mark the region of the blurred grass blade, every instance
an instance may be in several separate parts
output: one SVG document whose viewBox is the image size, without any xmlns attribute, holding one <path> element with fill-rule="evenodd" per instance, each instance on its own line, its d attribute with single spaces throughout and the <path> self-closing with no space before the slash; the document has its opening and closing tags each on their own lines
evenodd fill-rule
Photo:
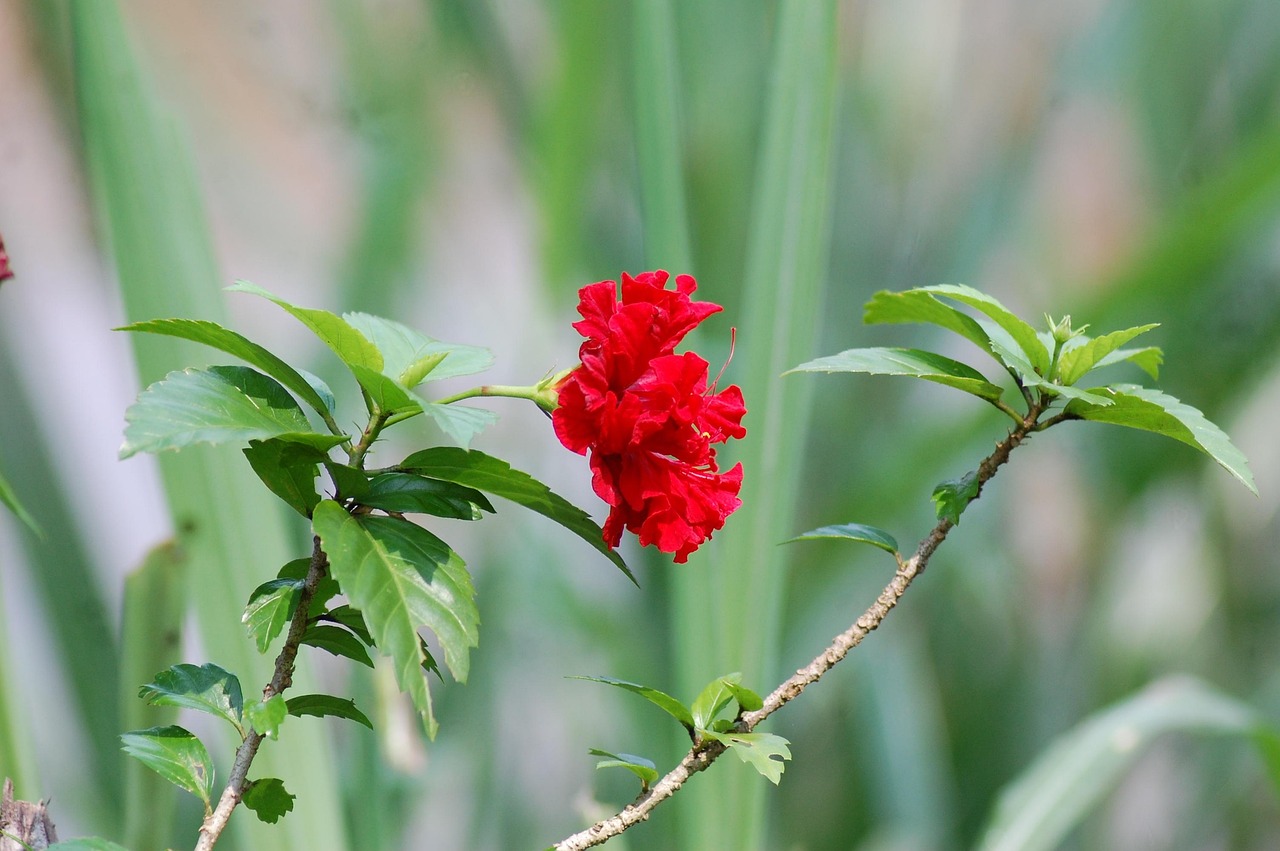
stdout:
<svg viewBox="0 0 1280 851">
<path fill-rule="evenodd" d="M 218 270 L 193 171 L 174 123 L 156 104 L 132 53 L 119 8 L 107 0 L 76 0 L 71 6 L 76 96 L 87 165 L 104 240 L 114 258 L 128 320 L 176 317 L 224 320 Z M 180 543 L 189 560 L 190 592 L 198 604 L 205 651 L 254 687 L 269 680 L 271 660 L 259 656 L 244 635 L 237 615 L 252 590 L 291 556 L 280 510 L 236 453 L 199 447 L 159 459 L 175 527 L 182 531 Z M 341 848 L 344 835 L 330 752 L 319 727 L 299 725 L 296 731 L 262 751 L 254 765 L 254 774 L 282 776 L 298 796 L 299 816 L 268 828 L 243 819 L 232 820 L 236 831 L 251 847 L 285 849 Z M 142 384 L 149 384 L 171 370 L 207 362 L 203 351 L 188 341 L 138 334 L 132 341 Z M 306 691 L 309 678 L 303 669 L 294 685 Z"/>
<path fill-rule="evenodd" d="M 147 706 L 138 696 L 138 687 L 151 681 L 155 674 L 181 661 L 181 634 L 185 608 L 184 557 L 177 545 L 171 542 L 156 547 L 147 556 L 143 564 L 125 579 L 122 625 L 122 659 L 120 699 L 120 718 L 123 731 L 175 724 L 179 711 L 174 707 Z M 187 837 L 176 837 L 171 834 L 177 791 L 172 784 L 136 760 L 126 758 L 124 770 L 124 845 L 129 848 L 164 848 L 174 841 L 186 841 Z"/>
<path fill-rule="evenodd" d="M 1003 790 L 979 847 L 980 851 L 1047 851 L 1057 847 L 1062 840 L 1097 803 L 1105 798 L 1126 771 L 1158 736 L 1170 732 L 1190 732 L 1242 736 L 1257 742 L 1273 782 L 1280 790 L 1280 764 L 1277 760 L 1280 733 L 1262 721 L 1251 707 L 1192 678 L 1159 680 L 1127 700 L 1100 711 L 1054 742 L 1020 778 Z"/>
<path fill-rule="evenodd" d="M 745 469 L 741 509 L 728 523 L 698 568 L 708 585 L 702 600 L 716 599 L 716 605 L 691 624 L 686 617 L 676 623 L 680 689 L 691 694 L 723 670 L 742 670 L 744 685 L 765 689 L 775 675 L 783 598 L 783 565 L 774 544 L 786 538 L 798 492 L 812 383 L 780 378 L 785 370 L 812 357 L 829 244 L 833 133 L 836 98 L 836 6 L 825 0 L 785 0 L 778 11 L 777 34 L 756 185 L 746 273 L 745 320 L 739 340 L 745 368 L 739 380 L 748 404 L 747 434 L 725 466 L 741 460 Z M 752 849 L 763 847 L 765 785 L 754 771 L 716 770 L 684 795 L 682 847 Z M 713 624 L 711 636 L 699 622 Z"/>
<path fill-rule="evenodd" d="M 27 722 L 26 713 L 18 696 L 23 692 L 18 688 L 11 670 L 10 649 L 18 647 L 15 637 L 6 632 L 0 632 L 0 640 L 3 644 L 0 648 L 0 784 L 6 776 L 13 780 L 16 800 L 36 800 L 41 792 L 30 733 L 31 725 Z M 0 586 L 0 611 L 4 605 L 3 590 Z"/>
</svg>

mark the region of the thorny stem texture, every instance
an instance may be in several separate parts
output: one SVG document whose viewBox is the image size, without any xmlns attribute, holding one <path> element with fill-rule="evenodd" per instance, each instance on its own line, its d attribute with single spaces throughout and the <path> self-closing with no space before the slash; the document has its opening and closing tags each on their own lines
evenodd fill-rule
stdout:
<svg viewBox="0 0 1280 851">
<path fill-rule="evenodd" d="M 314 540 L 311 560 L 284 645 L 276 660 L 273 677 L 263 691 L 263 701 L 282 693 L 291 686 L 297 653 L 308 624 L 310 606 L 318 584 L 327 571 L 327 560 L 318 535 Z M 210 851 L 224 830 L 235 807 L 240 803 L 247 784 L 247 774 L 264 737 L 256 730 L 250 729 L 247 736 L 237 750 L 229 778 L 216 807 L 205 819 L 200 828 L 200 836 L 195 851 Z"/>
<path fill-rule="evenodd" d="M 945 517 L 920 541 L 913 555 L 905 561 L 900 560 L 898 569 L 878 597 L 849 628 L 834 638 L 829 646 L 770 693 L 759 710 L 741 714 L 734 728 L 739 732 L 749 732 L 823 676 L 878 626 L 896 605 L 914 579 L 924 572 L 929 560 L 955 524 Z M 616 814 L 553 845 L 555 851 L 578 851 L 599 845 L 647 818 L 658 805 L 676 793 L 693 775 L 706 769 L 728 749 L 718 740 L 695 745 L 674 769 Z M 1026 416 L 978 467 L 977 499 L 986 483 L 1008 459 L 1010 455 L 1037 427 L 1038 418 L 1043 409 L 1039 402 L 1033 402 Z"/>
</svg>

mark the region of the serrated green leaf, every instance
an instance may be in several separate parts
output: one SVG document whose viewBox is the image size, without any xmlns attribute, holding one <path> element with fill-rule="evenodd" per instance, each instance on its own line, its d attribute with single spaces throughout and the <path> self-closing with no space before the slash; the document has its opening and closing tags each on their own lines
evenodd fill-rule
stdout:
<svg viewBox="0 0 1280 851">
<path fill-rule="evenodd" d="M 183 663 L 156 674 L 152 682 L 139 688 L 139 697 L 151 704 L 176 706 L 208 713 L 224 718 L 244 736 L 242 723 L 243 701 L 240 682 L 235 675 L 212 663 L 199 666 Z"/>
<path fill-rule="evenodd" d="M 293 367 L 260 345 L 231 330 L 211 321 L 180 318 L 147 320 L 130 324 L 114 330 L 160 334 L 201 343 L 240 358 L 278 381 L 322 415 L 331 414 L 334 406 L 331 394 L 326 398 L 306 375 Z"/>
<path fill-rule="evenodd" d="M 646 686 L 610 677 L 596 676 L 575 676 L 570 678 L 600 683 L 616 687 L 640 695 L 669 714 L 682 724 L 691 735 L 695 733 L 696 726 L 694 718 L 689 708 L 667 693 Z"/>
<path fill-rule="evenodd" d="M 1160 391 L 1135 385 L 1123 384 L 1102 388 L 1098 391 L 1108 393 L 1113 404 L 1104 407 L 1077 400 L 1068 404 L 1064 413 L 1088 420 L 1119 425 L 1160 434 L 1181 441 L 1206 453 L 1256 495 L 1257 491 L 1247 460 L 1241 451 L 1232 444 L 1228 436 L 1198 410 Z"/>
<path fill-rule="evenodd" d="M 602 530 L 582 511 L 529 475 L 512 468 L 505 462 L 475 450 L 469 451 L 448 447 L 437 447 L 413 453 L 399 466 L 402 470 L 441 480 L 456 482 L 515 502 L 555 521 L 583 539 L 605 555 L 634 583 L 635 578 L 621 557 L 605 543 Z"/>
<path fill-rule="evenodd" d="M 312 522 L 329 558 L 331 571 L 353 606 L 359 609 L 379 650 L 392 658 L 400 687 L 410 695 L 432 737 L 437 730 L 422 664 L 425 658 L 417 630 L 424 625 L 434 631 L 445 654 L 445 662 L 456 680 L 466 681 L 469 649 L 477 644 L 479 616 L 474 601 L 474 587 L 462 561 L 448 546 L 426 530 L 407 521 L 386 517 L 353 517 L 337 503 L 326 499 L 316 507 Z"/>
<path fill-rule="evenodd" d="M 864 307 L 864 324 L 888 324 L 921 323 L 933 324 L 954 332 L 973 342 L 986 354 L 991 355 L 989 336 L 980 324 L 964 312 L 941 301 L 929 292 L 915 289 L 899 292 L 877 291 Z"/>
<path fill-rule="evenodd" d="M 465 450 L 469 448 L 471 441 L 480 433 L 498 420 L 498 415 L 490 410 L 454 404 L 424 403 L 423 410 L 447 436 Z"/>
<path fill-rule="evenodd" d="M 1062 352 L 1059 358 L 1057 379 L 1060 384 L 1073 385 L 1109 355 L 1134 338 L 1159 326 L 1155 323 L 1135 327 L 1089 339 L 1084 343 Z"/>
<path fill-rule="evenodd" d="M 319 473 L 319 463 L 328 458 L 326 453 L 312 446 L 291 441 L 274 438 L 265 441 L 253 440 L 242 451 L 255 473 L 268 489 L 305 517 L 309 517 L 311 511 L 320 498 L 315 487 L 315 480 Z"/>
<path fill-rule="evenodd" d="M 864 524 L 849 523 L 845 524 L 823 526 L 794 537 L 783 543 L 829 538 L 837 538 L 870 544 L 892 554 L 898 553 L 898 544 L 895 538 L 884 530 Z"/>
<path fill-rule="evenodd" d="M 214 778 L 213 766 L 207 751 L 199 739 L 182 727 L 175 726 L 155 727 L 122 734 L 123 750 L 179 787 L 199 797 L 209 812 Z"/>
<path fill-rule="evenodd" d="M 900 375 L 918 378 L 956 388 L 988 400 L 998 400 L 1003 392 L 1002 388 L 990 382 L 978 371 L 967 365 L 935 353 L 914 349 L 877 347 L 849 349 L 836 355 L 819 358 L 795 367 L 787 372 L 853 372 L 886 375 Z"/>
<path fill-rule="evenodd" d="M 60 841 L 47 846 L 45 851 L 129 851 L 123 846 L 99 837 L 86 837 Z"/>
<path fill-rule="evenodd" d="M 230 291 L 250 293 L 268 299 L 290 313 L 307 327 L 320 339 L 349 367 L 359 366 L 379 373 L 383 366 L 383 357 L 375 345 L 340 316 L 324 310 L 298 307 L 253 284 L 242 280 L 227 288 Z"/>
<path fill-rule="evenodd" d="M 139 452 L 157 452 L 203 442 L 211 444 L 260 440 L 287 435 L 296 442 L 311 444 L 324 450 L 343 441 L 344 437 L 314 432 L 298 404 L 279 382 L 249 367 L 218 366 L 207 369 L 189 369 L 172 372 L 143 391 L 126 412 L 125 442 L 120 451 L 121 459 Z"/>
<path fill-rule="evenodd" d="M 744 762 L 755 768 L 758 772 L 776 785 L 780 782 L 780 778 L 785 768 L 785 761 L 791 758 L 788 740 L 774 734 L 753 732 L 749 733 L 719 732 L 703 730 L 705 736 L 722 742 Z"/>
<path fill-rule="evenodd" d="M 978 473 L 970 472 L 958 479 L 945 481 L 936 486 L 931 497 L 935 503 L 938 520 L 947 519 L 954 525 L 958 525 L 961 515 L 969 503 L 977 496 L 979 487 Z"/>
<path fill-rule="evenodd" d="M 978 310 L 990 318 L 1014 340 L 1041 377 L 1047 374 L 1050 364 L 1050 354 L 1032 326 L 1009 310 L 992 296 L 964 285 L 933 285 L 916 289 L 925 292 L 940 295 L 963 303 Z"/>
<path fill-rule="evenodd" d="M 253 590 L 241 620 L 260 653 L 265 653 L 270 645 L 281 632 L 293 614 L 303 585 L 303 579 L 286 579 L 270 580 Z"/>
<path fill-rule="evenodd" d="M 436 380 L 481 372 L 492 366 L 493 357 L 489 350 L 478 347 L 445 343 L 431 338 L 397 322 L 363 313 L 346 313 L 343 317 L 375 344 L 384 356 L 383 373 L 396 379 L 402 385 L 410 389 L 425 380 Z"/>
<path fill-rule="evenodd" d="M 317 611 L 321 610 L 333 597 L 341 593 L 338 583 L 329 574 L 320 578 L 311 601 L 311 608 Z M 277 573 L 278 578 L 305 581 L 311 562 L 311 558 L 299 558 L 286 563 Z"/>
<path fill-rule="evenodd" d="M 373 730 L 373 725 L 364 713 L 360 711 L 352 700 L 321 694 L 308 694 L 289 698 L 286 702 L 289 714 L 299 717 L 305 715 L 318 717 L 333 716 L 353 720 Z"/>
<path fill-rule="evenodd" d="M 363 644 L 351 632 L 338 626 L 322 625 L 314 625 L 305 630 L 300 643 L 323 649 L 334 655 L 346 657 L 372 668 L 373 663 Z"/>
<path fill-rule="evenodd" d="M 246 722 L 257 732 L 273 740 L 278 737 L 278 729 L 288 715 L 285 699 L 279 693 L 267 700 L 254 702 L 245 707 L 244 712 Z"/>
<path fill-rule="evenodd" d="M 263 822 L 274 824 L 282 817 L 293 810 L 296 796 L 287 792 L 282 781 L 276 778 L 263 778 L 247 783 L 241 800 L 243 804 Z"/>
<path fill-rule="evenodd" d="M 740 681 L 741 673 L 734 673 L 716 679 L 703 688 L 690 706 L 690 711 L 693 718 L 695 729 L 700 730 L 709 728 L 717 716 L 733 699 L 733 693 L 728 685 L 728 680 Z"/>
<path fill-rule="evenodd" d="M 34 519 L 20 502 L 6 479 L 0 474 L 0 501 L 23 523 L 33 532 L 43 538 L 43 533 Z"/>
<path fill-rule="evenodd" d="M 634 774 L 641 780 L 643 788 L 647 789 L 659 776 L 655 763 L 643 757 L 624 753 L 616 754 L 592 747 L 588 752 L 593 755 L 607 758 L 597 763 L 596 769 L 619 767 L 628 770 Z"/>
<path fill-rule="evenodd" d="M 1126 700 L 1099 711 L 1053 742 L 1019 778 L 1002 790 L 987 827 L 977 846 L 980 851 L 1050 851 L 1058 846 L 1086 814 L 1110 793 L 1125 772 L 1144 755 L 1153 741 L 1167 733 L 1188 732 L 1243 736 L 1255 740 L 1275 782 L 1277 778 L 1275 754 L 1280 740 L 1275 729 L 1246 704 L 1194 679 L 1176 678 L 1156 682 Z"/>
<path fill-rule="evenodd" d="M 1145 372 L 1154 380 L 1158 380 L 1159 374 L 1159 369 L 1163 362 L 1163 350 L 1158 347 L 1143 347 L 1134 349 L 1120 349 L 1112 352 L 1098 361 L 1095 368 L 1100 368 L 1122 362 L 1128 361 L 1133 363 Z"/>
<path fill-rule="evenodd" d="M 494 513 L 494 507 L 480 491 L 452 482 L 405 473 L 393 473 L 379 474 L 371 479 L 367 491 L 357 499 L 360 504 L 390 512 L 409 513 L 423 513 L 441 517 L 468 520 L 480 519 L 482 510 Z"/>
<path fill-rule="evenodd" d="M 317 618 L 322 621 L 329 621 L 340 624 L 350 630 L 362 641 L 367 645 L 375 644 L 366 625 L 362 614 L 356 609 L 348 605 L 343 605 L 325 612 Z"/>
</svg>

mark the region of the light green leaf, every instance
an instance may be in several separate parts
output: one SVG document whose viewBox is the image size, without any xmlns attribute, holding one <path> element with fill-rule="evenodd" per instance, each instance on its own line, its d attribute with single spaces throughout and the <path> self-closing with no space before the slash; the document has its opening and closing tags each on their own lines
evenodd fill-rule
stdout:
<svg viewBox="0 0 1280 851">
<path fill-rule="evenodd" d="M 313 446 L 277 438 L 263 440 L 252 440 L 242 451 L 255 473 L 268 489 L 305 517 L 309 517 L 311 511 L 320 499 L 315 487 L 315 480 L 319 473 L 319 463 L 328 460 L 327 453 Z"/>
<path fill-rule="evenodd" d="M 763 699 L 758 693 L 740 684 L 736 679 L 724 678 L 721 679 L 737 701 L 742 712 L 753 712 L 763 708 Z"/>
<path fill-rule="evenodd" d="M 1050 354 L 1032 326 L 1009 310 L 993 297 L 970 287 L 962 285 L 936 285 L 918 288 L 919 291 L 940 295 L 961 302 L 982 312 L 1012 337 L 1041 377 L 1047 374 L 1050 364 Z"/>
<path fill-rule="evenodd" d="M 247 723 L 256 731 L 273 740 L 278 737 L 278 729 L 288 715 L 285 699 L 281 695 L 277 694 L 264 701 L 258 701 L 245 707 L 244 713 Z"/>
<path fill-rule="evenodd" d="M 174 318 L 148 320 L 130 324 L 114 330 L 160 334 L 201 343 L 240 358 L 278 381 L 322 415 L 331 414 L 334 406 L 331 393 L 327 400 L 308 377 L 260 345 L 249 340 L 238 333 L 211 321 Z"/>
<path fill-rule="evenodd" d="M 129 851 L 123 846 L 99 837 L 85 837 L 65 840 L 46 846 L 46 851 Z"/>
<path fill-rule="evenodd" d="M 940 300 L 929 292 L 914 289 L 900 292 L 880 291 L 875 293 L 864 307 L 864 324 L 877 324 L 927 323 L 936 325 L 956 333 L 975 343 L 986 354 L 991 355 L 990 337 L 980 324 L 966 313 Z"/>
<path fill-rule="evenodd" d="M 988 381 L 981 373 L 965 364 L 934 353 L 915 349 L 871 347 L 846 350 L 836 355 L 819 358 L 799 365 L 787 372 L 854 372 L 885 375 L 902 375 L 919 378 L 959 389 L 987 400 L 996 400 L 1003 394 L 1002 388 Z"/>
<path fill-rule="evenodd" d="M 193 709 L 221 717 L 230 722 L 243 737 L 242 717 L 243 701 L 240 682 L 236 676 L 212 663 L 199 666 L 183 663 L 156 674 L 152 682 L 139 688 L 139 697 L 153 705 L 167 705 Z"/>
<path fill-rule="evenodd" d="M 1241 736 L 1255 741 L 1268 765 L 1273 782 L 1277 779 L 1277 751 L 1280 735 L 1249 706 L 1194 679 L 1178 678 L 1159 681 L 1120 703 L 1099 711 L 1053 742 L 1019 778 L 1002 791 L 986 830 L 977 847 L 982 851 L 1050 851 L 1058 846 L 1085 814 L 1108 796 L 1127 769 L 1140 759 L 1155 739 L 1170 732 L 1189 732 Z"/>
<path fill-rule="evenodd" d="M 641 780 L 643 789 L 647 789 L 659 776 L 655 763 L 641 756 L 623 753 L 617 754 L 594 748 L 590 748 L 589 753 L 593 755 L 607 758 L 596 764 L 597 770 L 605 768 L 618 767 L 629 770 Z"/>
<path fill-rule="evenodd" d="M 371 729 L 373 726 L 367 716 L 356 707 L 354 701 L 323 694 L 308 694 L 289 698 L 286 702 L 289 714 L 299 717 L 305 715 L 318 717 L 333 716 L 355 721 Z"/>
<path fill-rule="evenodd" d="M 294 808 L 295 796 L 287 792 L 282 781 L 276 778 L 264 778 L 248 782 L 241 802 L 262 821 L 273 824 Z"/>
<path fill-rule="evenodd" d="M 785 768 L 784 760 L 789 760 L 791 756 L 788 740 L 774 734 L 753 732 L 749 733 L 721 732 L 702 730 L 703 736 L 722 742 L 744 762 L 755 768 L 758 772 L 776 785 L 780 782 L 780 778 Z"/>
<path fill-rule="evenodd" d="M 204 746 L 193 734 L 179 726 L 149 728 L 122 734 L 123 750 L 176 785 L 200 798 L 209 812 L 214 778 L 212 763 Z"/>
<path fill-rule="evenodd" d="M 423 403 L 389 377 L 376 370 L 353 364 L 349 368 L 378 410 L 386 414 L 416 412 L 422 409 Z"/>
<path fill-rule="evenodd" d="M 605 555 L 635 583 L 635 578 L 621 557 L 605 543 L 602 530 L 582 511 L 527 474 L 511 468 L 507 463 L 478 451 L 467 451 L 450 447 L 436 447 L 414 453 L 401 462 L 400 469 L 440 480 L 456 482 L 515 502 L 555 521 L 589 543 Z"/>
<path fill-rule="evenodd" d="M 1020 377 L 1025 387 L 1040 389 L 1053 396 L 1059 396 L 1072 400 L 1078 399 L 1101 405 L 1110 404 L 1110 399 L 1099 395 L 1099 391 L 1092 389 L 1079 389 L 1045 379 L 1039 376 L 1029 362 L 1000 342 L 992 339 L 992 350 L 1004 363 Z"/>
<path fill-rule="evenodd" d="M 318 376 L 306 370 L 298 368 L 297 371 L 320 398 L 323 404 L 331 415 L 336 409 L 336 400 L 332 390 L 326 382 Z"/>
<path fill-rule="evenodd" d="M 733 673 L 716 679 L 703 688 L 690 706 L 695 728 L 701 730 L 708 728 L 725 706 L 732 702 L 734 696 L 728 684 L 729 680 L 735 683 L 741 680 L 741 673 Z"/>
<path fill-rule="evenodd" d="M 446 435 L 464 449 L 468 449 L 472 440 L 480 433 L 498 420 L 498 414 L 488 410 L 453 404 L 424 403 L 423 409 Z"/>
<path fill-rule="evenodd" d="M 298 319 L 319 338 L 349 367 L 360 366 L 379 373 L 383 366 L 383 357 L 374 344 L 340 316 L 324 310 L 298 307 L 251 283 L 241 280 L 226 289 L 230 291 L 251 293 L 270 300 Z"/>
<path fill-rule="evenodd" d="M 1120 349 L 1112 352 L 1098 361 L 1095 368 L 1099 368 L 1126 361 L 1132 362 L 1145 372 L 1154 380 L 1158 380 L 1159 369 L 1163 362 L 1163 350 L 1158 347 L 1144 347 L 1133 349 Z"/>
<path fill-rule="evenodd" d="M 359 609 L 379 650 L 392 658 L 400 687 L 410 695 L 432 737 L 438 727 L 432 714 L 430 697 L 422 665 L 425 659 L 417 630 L 424 625 L 436 634 L 451 673 L 459 682 L 466 681 L 469 649 L 477 644 L 479 616 L 474 601 L 474 588 L 462 560 L 438 538 L 415 524 L 394 518 L 365 516 L 357 519 L 332 500 L 322 501 L 313 512 L 313 525 L 329 558 L 331 571 L 353 606 Z"/>
<path fill-rule="evenodd" d="M 373 663 L 363 644 L 350 632 L 338 626 L 320 625 L 313 625 L 306 630 L 301 639 L 301 643 L 323 649 L 334 655 L 346 657 L 372 668 Z"/>
<path fill-rule="evenodd" d="M 487 349 L 471 346 L 445 343 L 431 338 L 397 322 L 365 313 L 346 313 L 343 317 L 377 346 L 384 356 L 383 373 L 396 379 L 402 385 L 410 389 L 425 380 L 436 380 L 482 372 L 493 365 L 493 354 Z"/>
<path fill-rule="evenodd" d="M 954 525 L 958 525 L 961 515 L 967 506 L 978 494 L 979 486 L 978 473 L 970 472 L 958 479 L 945 481 L 936 486 L 931 497 L 935 503 L 938 520 L 947 519 Z"/>
<path fill-rule="evenodd" d="M 19 500 L 4 476 L 0 474 L 0 501 L 22 522 L 37 535 L 43 537 L 41 529 Z"/>
<path fill-rule="evenodd" d="M 242 616 L 242 621 L 260 653 L 265 653 L 293 614 L 303 585 L 303 579 L 286 579 L 270 580 L 253 591 Z"/>
<path fill-rule="evenodd" d="M 594 676 L 575 676 L 570 679 L 578 679 L 610 685 L 640 695 L 669 714 L 682 724 L 692 737 L 697 726 L 689 708 L 667 693 L 642 685 L 610 677 Z"/>
<path fill-rule="evenodd" d="M 480 519 L 482 510 L 493 513 L 494 509 L 489 500 L 479 491 L 456 483 L 423 477 L 414 474 L 393 472 L 379 475 L 370 480 L 368 490 L 357 499 L 363 505 L 383 510 L 404 513 L 423 513 L 441 517 L 468 520 Z"/>
<path fill-rule="evenodd" d="M 1223 431 L 1205 418 L 1200 411 L 1160 391 L 1135 385 L 1122 384 L 1100 389 L 1099 392 L 1109 393 L 1112 404 L 1105 407 L 1076 400 L 1067 405 L 1065 413 L 1088 420 L 1119 425 L 1160 434 L 1181 441 L 1206 453 L 1256 495 L 1257 490 L 1246 458 Z"/>
<path fill-rule="evenodd" d="M 206 369 L 189 369 L 173 372 L 144 390 L 126 412 L 125 442 L 120 451 L 122 460 L 138 452 L 158 452 L 203 442 L 213 444 L 259 440 L 288 435 L 291 440 L 326 449 L 342 441 L 344 437 L 314 432 L 298 404 L 279 382 L 248 367 L 219 366 Z"/>
<path fill-rule="evenodd" d="M 895 538 L 882 529 L 863 524 L 849 523 L 850 524 L 831 525 L 820 527 L 790 539 L 783 543 L 828 538 L 837 538 L 870 544 L 892 554 L 898 553 L 898 544 Z"/>
<path fill-rule="evenodd" d="M 1057 382 L 1067 385 L 1072 385 L 1094 368 L 1106 357 L 1134 338 L 1159 326 L 1158 323 L 1144 325 L 1106 334 L 1064 351 L 1059 357 Z"/>
</svg>

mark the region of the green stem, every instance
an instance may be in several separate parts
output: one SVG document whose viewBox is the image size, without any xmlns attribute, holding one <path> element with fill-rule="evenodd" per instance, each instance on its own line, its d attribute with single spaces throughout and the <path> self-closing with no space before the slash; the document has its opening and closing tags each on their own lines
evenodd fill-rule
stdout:
<svg viewBox="0 0 1280 851">
<path fill-rule="evenodd" d="M 437 400 L 437 404 L 449 404 L 469 398 L 480 397 L 504 397 L 524 399 L 537 402 L 541 390 L 540 385 L 524 386 L 498 385 L 481 385 L 459 393 Z"/>
</svg>

